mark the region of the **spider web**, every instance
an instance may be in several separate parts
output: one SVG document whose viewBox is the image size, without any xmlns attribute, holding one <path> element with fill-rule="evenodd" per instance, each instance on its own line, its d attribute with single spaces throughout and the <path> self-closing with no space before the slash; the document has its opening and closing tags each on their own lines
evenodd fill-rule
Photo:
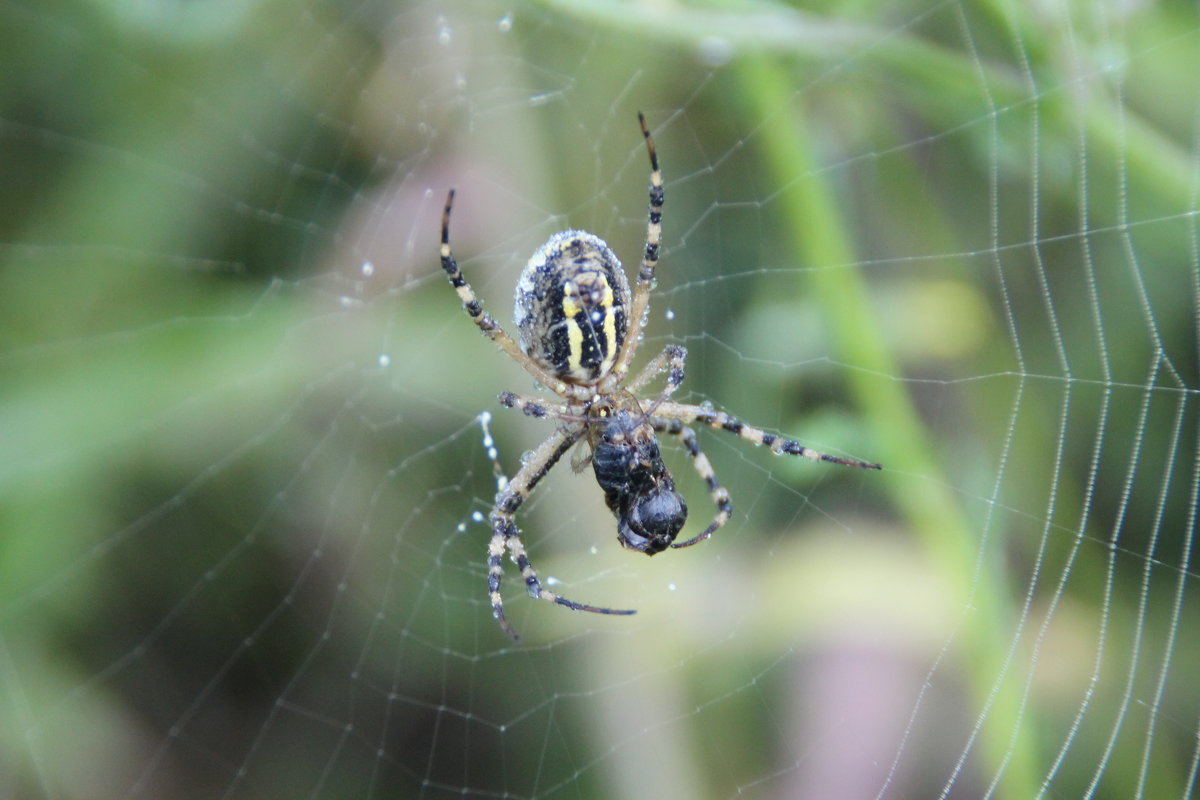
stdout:
<svg viewBox="0 0 1200 800">
<path fill-rule="evenodd" d="M 1194 4 L 878 3 L 835 8 L 378 2 L 57 3 L 0 0 L 0 186 L 0 388 L 0 795 L 11 797 L 1194 797 L 1200 752 L 1197 576 L 1192 557 L 1200 468 L 1197 383 L 1200 145 Z M 774 457 L 719 431 L 698 436 L 734 501 L 734 517 L 709 543 L 650 559 L 622 551 L 594 480 L 559 464 L 517 516 L 541 578 L 576 601 L 640 611 L 611 619 L 531 602 L 510 565 L 504 597 L 522 642 L 509 642 L 489 616 L 484 559 L 497 467 L 511 475 L 551 428 L 496 407 L 497 392 L 534 388 L 467 320 L 437 265 L 437 232 L 445 188 L 458 187 L 453 240 L 464 274 L 502 322 L 523 262 L 553 231 L 578 226 L 603 236 L 631 269 L 644 238 L 648 172 L 635 112 L 647 113 L 667 179 L 663 254 L 640 364 L 673 341 L 690 349 L 681 402 L 706 403 L 825 451 L 884 463 L 882 474 Z M 684 535 L 715 513 L 685 454 L 665 448 L 692 514 Z"/>
</svg>

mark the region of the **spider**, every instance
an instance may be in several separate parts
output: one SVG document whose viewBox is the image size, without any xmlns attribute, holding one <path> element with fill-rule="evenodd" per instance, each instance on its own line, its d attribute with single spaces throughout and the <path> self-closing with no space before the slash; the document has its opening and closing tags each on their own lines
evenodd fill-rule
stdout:
<svg viewBox="0 0 1200 800">
<path fill-rule="evenodd" d="M 619 259 L 602 239 L 582 230 L 556 232 L 530 259 L 516 284 L 514 317 L 520 341 L 514 340 L 486 310 L 459 269 L 449 243 L 449 224 L 455 191 L 449 190 L 441 223 L 441 265 L 467 313 L 480 331 L 557 398 L 551 401 L 504 392 L 499 397 L 501 404 L 537 418 L 549 417 L 561 422 L 498 493 L 489 518 L 492 530 L 487 553 L 487 585 L 493 616 L 507 635 L 519 638 L 506 618 L 500 589 L 506 551 L 519 569 L 530 595 L 574 610 L 627 616 L 636 612 L 577 603 L 545 588 L 534 571 L 514 520 L 514 514 L 561 457 L 580 440 L 587 440 L 592 468 L 617 523 L 618 540 L 625 548 L 652 555 L 670 548 L 687 548 L 707 539 L 730 519 L 733 504 L 688 425 L 694 423 L 733 433 L 752 444 L 768 447 L 772 452 L 867 469 L 881 469 L 879 464 L 831 456 L 750 426 L 723 412 L 668 400 L 684 379 L 686 349 L 671 343 L 626 382 L 646 322 L 659 254 L 664 190 L 654 142 L 642 113 L 637 113 L 650 161 L 649 218 L 641 264 L 632 294 Z M 656 434 L 672 435 L 685 447 L 718 512 L 706 529 L 686 541 L 675 541 L 687 518 L 687 507 L 661 457 Z M 652 400 L 641 400 L 634 394 L 665 370 L 665 388 Z"/>
</svg>

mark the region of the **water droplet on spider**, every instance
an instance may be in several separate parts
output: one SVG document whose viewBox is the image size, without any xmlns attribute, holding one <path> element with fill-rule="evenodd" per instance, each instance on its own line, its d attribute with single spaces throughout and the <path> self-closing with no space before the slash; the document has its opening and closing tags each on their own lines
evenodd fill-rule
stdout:
<svg viewBox="0 0 1200 800">
<path fill-rule="evenodd" d="M 700 407 L 707 411 L 712 411 L 714 408 L 714 403 L 710 400 L 706 399 L 699 403 Z"/>
<path fill-rule="evenodd" d="M 535 453 L 531 450 L 527 450 L 521 454 L 520 461 L 521 464 L 524 465 L 530 462 L 534 457 Z"/>
</svg>

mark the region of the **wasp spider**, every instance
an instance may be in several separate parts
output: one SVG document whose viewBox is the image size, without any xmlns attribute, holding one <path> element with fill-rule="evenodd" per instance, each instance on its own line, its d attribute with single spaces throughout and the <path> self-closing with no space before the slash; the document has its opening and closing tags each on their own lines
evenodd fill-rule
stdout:
<svg viewBox="0 0 1200 800">
<path fill-rule="evenodd" d="M 867 469 L 881 469 L 879 464 L 835 457 L 744 424 L 725 413 L 668 400 L 684 379 L 686 350 L 670 344 L 627 382 L 630 366 L 641 339 L 659 255 L 664 189 L 653 140 L 641 112 L 638 117 L 650 160 L 649 217 L 645 246 L 632 294 L 619 259 L 601 238 L 578 229 L 555 233 L 529 260 L 516 286 L 514 316 L 519 336 L 515 341 L 485 309 L 457 265 L 449 243 L 449 224 L 455 192 L 450 189 L 444 209 L 441 230 L 441 265 L 468 315 L 483 333 L 557 398 L 551 401 L 503 392 L 500 403 L 534 417 L 550 417 L 560 422 L 498 494 L 490 518 L 492 533 L 488 548 L 488 591 L 494 617 L 507 635 L 518 638 L 506 619 L 500 590 L 503 560 L 506 552 L 520 570 L 530 596 L 577 610 L 620 615 L 636 613 L 578 603 L 545 588 L 534 571 L 513 517 L 542 478 L 580 439 L 588 441 L 593 471 L 617 522 L 618 541 L 625 547 L 651 556 L 668 548 L 689 547 L 708 538 L 730 518 L 732 503 L 688 425 L 695 423 L 730 432 L 774 452 Z M 674 541 L 686 521 L 687 507 L 661 457 L 656 434 L 668 434 L 683 443 L 718 512 L 706 529 L 686 541 Z M 665 387 L 653 399 L 640 399 L 634 394 L 665 370 Z"/>
</svg>

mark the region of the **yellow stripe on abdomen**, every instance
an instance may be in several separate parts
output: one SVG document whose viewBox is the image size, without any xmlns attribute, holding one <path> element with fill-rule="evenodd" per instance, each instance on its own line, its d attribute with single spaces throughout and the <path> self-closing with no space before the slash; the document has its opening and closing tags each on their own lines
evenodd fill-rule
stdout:
<svg viewBox="0 0 1200 800">
<path fill-rule="evenodd" d="M 564 285 L 564 292 L 562 306 L 564 317 L 563 323 L 566 327 L 568 338 L 568 369 L 570 374 L 578 379 L 585 379 L 590 377 L 590 370 L 585 370 L 582 365 L 583 349 L 583 332 L 577 320 L 578 315 L 582 309 L 576 301 L 578 290 L 574 282 L 568 281 Z"/>
</svg>

